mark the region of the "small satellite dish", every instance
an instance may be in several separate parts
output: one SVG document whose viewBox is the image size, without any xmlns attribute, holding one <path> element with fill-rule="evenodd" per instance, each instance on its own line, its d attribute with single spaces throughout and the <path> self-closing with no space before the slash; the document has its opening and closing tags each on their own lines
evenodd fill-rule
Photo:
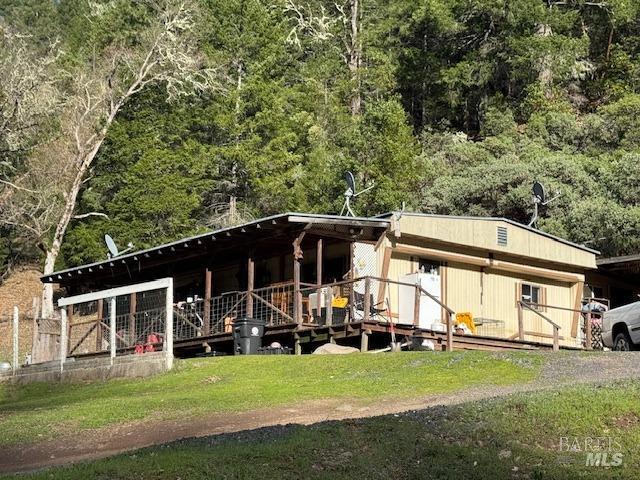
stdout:
<svg viewBox="0 0 640 480">
<path fill-rule="evenodd" d="M 355 179 L 353 174 L 351 171 L 347 171 L 345 175 L 345 179 L 348 187 L 354 194 L 356 191 Z"/>
<path fill-rule="evenodd" d="M 134 247 L 133 243 L 129 242 L 126 249 L 120 252 L 113 238 L 109 234 L 105 234 L 104 239 L 106 244 L 109 251 L 106 258 L 113 258 L 123 254 L 133 249 Z"/>
<path fill-rule="evenodd" d="M 345 200 L 342 208 L 340 214 L 341 217 L 343 215 L 355 217 L 356 216 L 351 207 L 351 199 L 355 198 L 364 193 L 372 189 L 375 185 L 372 185 L 361 191 L 356 193 L 355 177 L 351 171 L 347 171 L 345 175 L 345 180 L 347 184 L 347 189 L 344 193 Z"/>
<path fill-rule="evenodd" d="M 546 202 L 546 192 L 544 187 L 540 182 L 536 181 L 535 181 L 532 188 L 533 195 L 535 200 L 536 200 L 540 203 L 542 203 Z"/>
<path fill-rule="evenodd" d="M 118 257 L 119 253 L 118 249 L 113 239 L 109 234 L 105 234 L 104 239 L 106 244 L 109 251 L 108 258 Z"/>
<path fill-rule="evenodd" d="M 528 226 L 536 228 L 536 223 L 539 216 L 539 206 L 541 205 L 545 206 L 554 201 L 561 196 L 561 192 L 559 190 L 553 198 L 548 198 L 544 185 L 538 181 L 534 181 L 532 188 L 534 210 L 533 214 Z"/>
</svg>

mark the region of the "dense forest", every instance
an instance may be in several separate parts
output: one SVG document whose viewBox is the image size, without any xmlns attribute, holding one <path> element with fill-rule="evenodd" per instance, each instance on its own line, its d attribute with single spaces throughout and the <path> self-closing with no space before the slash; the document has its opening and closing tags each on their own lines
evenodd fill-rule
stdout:
<svg viewBox="0 0 640 480">
<path fill-rule="evenodd" d="M 167 17 L 162 1 L 0 0 L 0 76 L 0 263 L 5 269 L 14 263 L 40 261 L 61 243 L 47 259 L 58 268 L 105 258 L 103 235 L 109 232 L 122 247 L 130 241 L 139 249 L 215 227 L 282 211 L 337 213 L 341 207 L 345 170 L 353 170 L 360 185 L 375 185 L 354 206 L 360 216 L 401 209 L 446 214 L 504 216 L 527 224 L 532 212 L 531 184 L 538 179 L 559 199 L 542 208 L 539 228 L 614 255 L 639 251 L 640 234 L 640 2 L 629 0 L 202 0 L 184 4 L 188 17 Z M 101 98 L 103 111 L 90 110 L 88 98 Z M 79 192 L 69 201 L 72 183 Z M 68 220 L 60 232 L 60 217 Z"/>
</svg>

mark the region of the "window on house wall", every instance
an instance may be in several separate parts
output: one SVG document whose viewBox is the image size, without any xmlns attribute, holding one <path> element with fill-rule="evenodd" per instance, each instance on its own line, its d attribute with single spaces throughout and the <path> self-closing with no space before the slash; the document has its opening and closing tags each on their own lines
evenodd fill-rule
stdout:
<svg viewBox="0 0 640 480">
<path fill-rule="evenodd" d="M 543 286 L 527 283 L 520 283 L 518 286 L 517 299 L 528 304 L 532 304 L 531 306 L 536 309 L 541 311 L 545 308 L 540 306 L 546 304 L 546 290 Z"/>
<path fill-rule="evenodd" d="M 440 263 L 432 260 L 420 258 L 418 260 L 418 271 L 426 273 L 430 273 L 435 275 L 439 274 L 440 267 Z"/>
</svg>

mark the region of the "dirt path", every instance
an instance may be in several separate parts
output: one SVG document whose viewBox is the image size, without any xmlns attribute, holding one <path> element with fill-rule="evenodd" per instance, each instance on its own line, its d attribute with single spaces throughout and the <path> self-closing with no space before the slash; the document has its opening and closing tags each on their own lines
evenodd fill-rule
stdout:
<svg viewBox="0 0 640 480">
<path fill-rule="evenodd" d="M 519 393 L 561 388 L 582 383 L 606 383 L 616 380 L 640 378 L 640 352 L 624 354 L 575 355 L 563 354 L 550 357 L 537 380 L 529 383 L 503 387 L 490 386 L 473 388 L 451 393 L 411 399 L 389 399 L 372 404 L 350 399 L 335 399 L 304 402 L 298 405 L 233 413 L 217 414 L 204 417 L 166 421 L 145 421 L 80 432 L 68 437 L 54 439 L 34 444 L 0 448 L 0 473 L 30 471 L 48 467 L 107 457 L 119 453 L 190 437 L 201 437 L 287 424 L 310 424 L 324 421 L 368 417 L 423 409 L 440 405 L 451 405 Z"/>
</svg>

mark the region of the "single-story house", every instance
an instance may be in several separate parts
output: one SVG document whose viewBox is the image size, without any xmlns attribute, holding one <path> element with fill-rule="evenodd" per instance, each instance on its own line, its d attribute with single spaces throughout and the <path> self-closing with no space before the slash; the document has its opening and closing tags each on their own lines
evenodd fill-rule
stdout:
<svg viewBox="0 0 640 480">
<path fill-rule="evenodd" d="M 416 330 L 439 332 L 449 315 L 470 319 L 457 335 L 546 343 L 551 343 L 554 322 L 559 328 L 560 345 L 580 346 L 583 338 L 581 309 L 586 275 L 596 269 L 596 251 L 504 218 L 463 217 L 393 212 L 375 217 L 360 218 L 298 213 L 285 213 L 211 231 L 155 247 L 64 270 L 42 277 L 43 282 L 58 283 L 70 296 L 169 277 L 173 278 L 173 296 L 178 320 L 186 329 L 176 334 L 176 340 L 198 346 L 227 333 L 235 317 L 249 316 L 263 319 L 269 327 L 289 327 L 297 342 L 317 339 L 313 332 L 303 339 L 300 332 L 319 326 L 329 327 L 329 336 L 370 335 L 379 323 L 387 330 L 391 324 Z M 131 348 L 146 332 L 141 326 L 154 299 L 148 295 L 134 295 L 117 301 L 118 340 L 123 347 Z M 76 317 L 97 309 L 95 349 L 103 350 L 103 329 L 108 307 L 100 303 L 92 309 L 69 310 L 72 327 Z M 80 345 L 94 334 L 78 334 Z M 348 325 L 341 333 L 336 331 L 336 325 Z"/>
</svg>

